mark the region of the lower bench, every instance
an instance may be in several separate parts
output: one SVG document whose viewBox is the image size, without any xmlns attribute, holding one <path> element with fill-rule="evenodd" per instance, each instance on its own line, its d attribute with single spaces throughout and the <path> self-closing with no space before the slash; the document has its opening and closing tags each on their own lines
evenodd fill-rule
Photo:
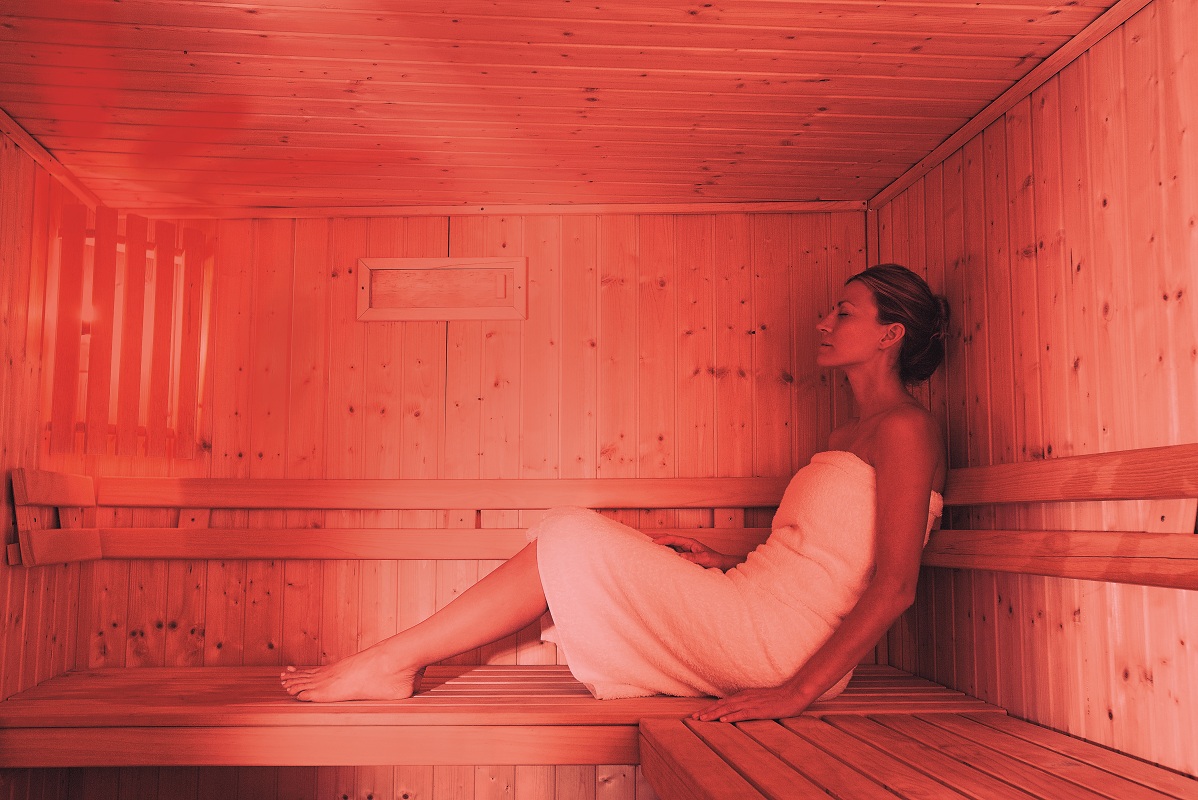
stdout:
<svg viewBox="0 0 1198 800">
<path fill-rule="evenodd" d="M 1112 800 L 1198 798 L 1198 780 L 1003 714 L 970 712 L 932 713 L 814 714 L 778 721 L 752 721 L 733 725 L 679 720 L 646 720 L 641 727 L 641 767 L 662 800 L 756 800 L 830 796 L 858 800 L 906 798 L 1091 798 Z"/>
<path fill-rule="evenodd" d="M 636 764 L 641 760 L 637 729 L 642 720 L 678 721 L 708 702 L 704 699 L 659 697 L 596 701 L 564 666 L 463 666 L 429 668 L 424 691 L 408 701 L 307 704 L 290 698 L 278 684 L 279 667 L 134 668 L 69 672 L 0 703 L 0 767 L 241 765 L 260 766 L 547 764 Z M 965 712 L 1002 716 L 1003 710 L 887 666 L 863 665 L 840 698 L 811 706 L 810 714 L 857 716 L 881 710 L 906 713 Z"/>
</svg>

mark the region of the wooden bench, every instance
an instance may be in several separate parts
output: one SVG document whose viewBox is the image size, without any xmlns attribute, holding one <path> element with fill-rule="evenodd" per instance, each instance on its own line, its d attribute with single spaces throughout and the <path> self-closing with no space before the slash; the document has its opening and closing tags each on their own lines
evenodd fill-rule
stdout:
<svg viewBox="0 0 1198 800">
<path fill-rule="evenodd" d="M 832 715 L 814 707 L 800 718 L 729 725 L 685 720 L 646 719 L 641 726 L 640 765 L 662 800 L 823 796 L 862 798 L 926 797 L 1069 798 L 1198 798 L 1198 780 L 1048 729 L 1003 715 L 962 711 L 910 712 L 880 703 L 868 715 Z M 942 530 L 934 532 L 922 558 L 925 565 L 992 570 L 1198 589 L 1198 535 L 1142 532 Z M 946 505 L 956 506 L 1064 501 L 1198 498 L 1198 445 L 1179 446 L 952 471 L 946 489 Z"/>
<path fill-rule="evenodd" d="M 218 667 L 76 670 L 0 702 L 0 766 L 192 765 L 557 764 L 643 763 L 655 787 L 667 797 L 695 796 L 692 784 L 707 785 L 710 756 L 731 764 L 683 719 L 704 701 L 663 697 L 597 702 L 561 666 L 436 667 L 429 672 L 429 691 L 405 703 L 301 704 L 284 695 L 277 682 L 278 667 Z M 412 509 L 416 508 L 537 509 L 566 504 L 615 509 L 656 508 L 709 509 L 708 527 L 683 530 L 726 552 L 746 552 L 767 536 L 767 529 L 745 526 L 745 509 L 776 506 L 785 479 L 674 479 L 574 481 L 234 480 L 84 477 L 20 470 L 13 475 L 20 541 L 8 555 L 29 565 L 104 558 L 382 558 L 505 558 L 524 544 L 523 529 L 282 529 L 206 527 L 212 509 Z M 923 558 L 925 564 L 1198 588 L 1198 536 L 1133 532 L 1011 532 L 935 531 Z M 950 505 L 1126 498 L 1198 496 L 1198 444 L 951 472 L 945 498 Z M 861 667 L 846 693 L 768 734 L 829 729 L 829 738 L 883 724 L 880 715 L 902 717 L 898 725 L 922 726 L 947 717 L 996 728 L 1008 724 L 1003 710 L 885 666 Z M 179 527 L 134 528 L 98 524 L 109 508 L 177 508 Z M 761 733 L 761 725 L 723 726 L 720 736 Z M 830 773 L 853 783 L 847 771 L 829 764 Z"/>
<path fill-rule="evenodd" d="M 432 668 L 429 689 L 410 702 L 318 705 L 296 702 L 281 689 L 278 666 L 101 669 L 72 671 L 0 703 L 0 766 L 179 765 L 252 765 L 635 764 L 638 724 L 643 717 L 682 717 L 702 701 L 665 697 L 598 702 L 561 666 Z M 20 543 L 9 555 L 28 565 L 100 559 L 505 559 L 526 545 L 525 528 L 479 528 L 482 515 L 572 504 L 602 509 L 684 509 L 712 528 L 671 530 L 692 534 L 728 552 L 746 552 L 768 535 L 768 529 L 745 527 L 746 509 L 775 506 L 787 482 L 783 479 L 517 480 L 248 480 L 91 477 L 18 469 L 12 477 Z M 214 512 L 253 510 L 446 510 L 450 527 L 433 529 L 208 527 Z M 114 523 L 135 519 L 129 509 L 173 509 L 175 527 L 126 527 Z"/>
</svg>

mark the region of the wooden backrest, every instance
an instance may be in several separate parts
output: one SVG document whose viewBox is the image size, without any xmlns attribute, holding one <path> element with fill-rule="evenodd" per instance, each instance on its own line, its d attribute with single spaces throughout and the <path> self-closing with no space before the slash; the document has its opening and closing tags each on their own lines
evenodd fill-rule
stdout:
<svg viewBox="0 0 1198 800">
<path fill-rule="evenodd" d="M 1198 589 L 1198 535 L 1131 531 L 951 530 L 934 531 L 921 559 L 926 566 L 976 569 L 1191 589 Z M 946 506 L 965 506 L 1019 503 L 1198 498 L 1198 443 L 954 470 L 950 471 L 945 492 Z M 1191 505 L 1189 529 L 1197 527 Z"/>
<path fill-rule="evenodd" d="M 517 510 L 576 505 L 600 509 L 654 509 L 705 508 L 717 510 L 715 528 L 681 530 L 729 553 L 746 553 L 768 536 L 768 529 L 744 527 L 744 509 L 776 506 L 788 480 L 783 478 L 435 480 L 99 478 L 17 469 L 13 477 L 21 541 L 19 559 L 28 565 L 100 558 L 253 558 L 370 559 L 507 558 L 525 542 L 522 528 L 429 529 L 207 528 L 210 509 L 498 509 Z M 1198 589 L 1198 536 L 1135 531 L 983 531 L 943 530 L 934 532 L 923 556 L 924 565 L 1018 572 Z M 949 471 L 945 495 L 946 506 L 960 506 L 1059 501 L 1124 500 L 1198 497 L 1198 443 Z M 82 510 L 88 506 L 183 509 L 179 528 L 82 528 Z"/>
<path fill-rule="evenodd" d="M 949 470 L 945 492 L 945 504 L 951 506 L 1038 502 L 1198 498 L 1198 444 L 1177 445 L 1106 453 L 1074 456 L 1007 464 Z"/>
<path fill-rule="evenodd" d="M 29 565 L 104 558 L 219 559 L 260 558 L 332 559 L 500 559 L 510 557 L 526 542 L 524 528 L 212 528 L 207 525 L 213 509 L 266 510 L 538 510 L 567 504 L 599 509 L 712 509 L 715 528 L 658 529 L 654 535 L 676 532 L 694 536 L 727 553 L 746 553 L 768 536 L 768 528 L 745 527 L 745 509 L 775 507 L 789 479 L 785 478 L 569 479 L 426 480 L 418 479 L 221 479 L 117 477 L 95 479 L 31 470 L 14 471 L 14 486 L 37 487 L 21 493 L 17 503 L 29 510 L 20 526 L 20 562 Z M 178 528 L 54 526 L 53 520 L 65 503 L 85 503 L 96 508 L 179 508 Z"/>
</svg>

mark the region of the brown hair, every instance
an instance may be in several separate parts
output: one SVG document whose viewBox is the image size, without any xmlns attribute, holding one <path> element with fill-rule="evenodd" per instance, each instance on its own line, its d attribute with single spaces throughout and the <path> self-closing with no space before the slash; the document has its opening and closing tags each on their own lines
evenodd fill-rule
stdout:
<svg viewBox="0 0 1198 800">
<path fill-rule="evenodd" d="M 871 290 L 878 308 L 878 322 L 883 324 L 900 323 L 906 328 L 898 359 L 899 376 L 905 385 L 914 385 L 927 380 L 935 371 L 943 360 L 950 313 L 946 298 L 933 293 L 927 283 L 918 275 L 901 265 L 889 263 L 870 267 L 848 279 L 847 283 L 859 281 Z"/>
</svg>

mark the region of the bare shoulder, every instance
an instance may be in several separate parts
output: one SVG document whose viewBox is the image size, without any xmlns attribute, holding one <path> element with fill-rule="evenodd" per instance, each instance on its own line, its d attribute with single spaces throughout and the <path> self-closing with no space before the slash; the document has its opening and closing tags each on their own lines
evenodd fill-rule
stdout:
<svg viewBox="0 0 1198 800">
<path fill-rule="evenodd" d="M 933 475 L 933 486 L 942 486 L 947 463 L 946 450 L 939 422 L 929 411 L 917 404 L 905 404 L 889 410 L 879 419 L 875 429 L 871 448 L 874 464 L 879 467 L 893 465 L 917 468 L 921 466 Z"/>
</svg>

